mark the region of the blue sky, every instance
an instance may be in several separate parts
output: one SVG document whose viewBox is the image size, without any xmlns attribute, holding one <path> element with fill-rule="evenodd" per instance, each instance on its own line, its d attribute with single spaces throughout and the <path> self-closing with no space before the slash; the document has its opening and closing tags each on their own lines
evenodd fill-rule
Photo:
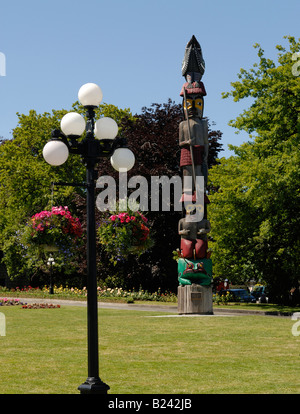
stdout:
<svg viewBox="0 0 300 414">
<path fill-rule="evenodd" d="M 237 74 L 241 68 L 249 69 L 258 58 L 253 44 L 260 43 L 267 56 L 276 60 L 277 55 L 276 44 L 288 45 L 282 37 L 286 35 L 300 37 L 299 28 L 300 0 L 230 0 L 190 1 L 168 0 L 91 0 L 87 1 L 69 0 L 12 0 L 8 2 L 2 2 L 0 14 L 0 51 L 6 56 L 6 76 L 0 76 L 0 135 L 10 139 L 18 121 L 17 112 L 27 114 L 31 108 L 40 113 L 49 112 L 53 109 L 70 109 L 73 102 L 77 101 L 77 93 L 81 85 L 88 82 L 96 82 L 103 91 L 103 102 L 115 105 L 121 108 L 130 108 L 133 113 L 141 113 L 141 108 L 156 103 L 164 103 L 170 98 L 177 103 L 181 102 L 179 95 L 184 79 L 181 74 L 181 65 L 186 44 L 194 34 L 201 45 L 207 68 L 202 79 L 207 91 L 204 114 L 217 124 L 213 127 L 223 132 L 224 157 L 232 154 L 227 149 L 227 144 L 239 145 L 248 138 L 245 134 L 236 135 L 234 129 L 228 126 L 229 119 L 233 119 L 249 106 L 249 101 L 234 103 L 231 98 L 223 100 L 220 94 L 231 89 L 230 82 L 237 80 Z"/>
</svg>

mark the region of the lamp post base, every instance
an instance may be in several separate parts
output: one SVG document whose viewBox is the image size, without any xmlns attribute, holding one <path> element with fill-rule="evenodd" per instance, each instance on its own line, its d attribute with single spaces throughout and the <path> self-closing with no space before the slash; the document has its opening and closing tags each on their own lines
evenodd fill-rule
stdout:
<svg viewBox="0 0 300 414">
<path fill-rule="evenodd" d="M 107 394 L 107 392 L 110 388 L 108 385 L 101 381 L 102 380 L 98 377 L 88 377 L 86 381 L 78 387 L 78 391 L 79 390 L 81 394 Z"/>
</svg>

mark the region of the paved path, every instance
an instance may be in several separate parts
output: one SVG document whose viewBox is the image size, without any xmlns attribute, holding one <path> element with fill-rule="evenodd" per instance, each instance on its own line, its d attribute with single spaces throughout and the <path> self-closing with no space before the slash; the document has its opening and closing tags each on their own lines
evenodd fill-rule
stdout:
<svg viewBox="0 0 300 414">
<path fill-rule="evenodd" d="M 156 312 L 162 312 L 174 314 L 177 314 L 177 316 L 196 316 L 194 315 L 178 315 L 177 305 L 154 305 L 140 304 L 136 303 L 132 304 L 112 302 L 98 302 L 98 308 L 108 309 L 123 310 L 151 311 Z M 219 308 L 213 307 L 214 315 L 196 315 L 199 316 L 242 316 L 250 315 L 273 316 L 288 317 L 290 318 L 292 314 L 288 313 L 271 312 L 267 312 L 256 310 L 230 309 Z M 79 306 L 86 307 L 88 302 L 84 301 L 66 300 L 53 299 L 49 298 L 45 299 L 41 298 L 19 298 L 20 302 L 27 303 L 51 303 L 55 305 L 59 304 L 62 306 Z"/>
</svg>

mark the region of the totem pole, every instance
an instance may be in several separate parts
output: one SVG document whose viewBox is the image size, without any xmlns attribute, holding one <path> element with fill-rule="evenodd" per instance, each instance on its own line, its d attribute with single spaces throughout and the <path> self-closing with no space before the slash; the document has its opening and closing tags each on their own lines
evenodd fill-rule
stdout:
<svg viewBox="0 0 300 414">
<path fill-rule="evenodd" d="M 182 170 L 183 184 L 181 201 L 184 205 L 184 217 L 178 222 L 178 232 L 181 237 L 178 264 L 178 278 L 179 282 L 178 293 L 178 305 L 179 313 L 212 313 L 212 292 L 211 288 L 212 276 L 212 262 L 209 258 L 207 236 L 210 230 L 210 224 L 207 218 L 207 206 L 209 202 L 206 192 L 208 169 L 207 163 L 208 153 L 208 127 L 207 120 L 203 119 L 204 99 L 206 92 L 204 85 L 201 80 L 205 70 L 205 65 L 200 44 L 193 35 L 186 47 L 182 68 L 182 74 L 186 80 L 181 91 L 184 119 L 179 126 L 180 166 Z M 197 181 L 204 182 L 204 204 L 199 203 Z M 197 177 L 203 177 L 203 181 L 197 180 Z"/>
</svg>

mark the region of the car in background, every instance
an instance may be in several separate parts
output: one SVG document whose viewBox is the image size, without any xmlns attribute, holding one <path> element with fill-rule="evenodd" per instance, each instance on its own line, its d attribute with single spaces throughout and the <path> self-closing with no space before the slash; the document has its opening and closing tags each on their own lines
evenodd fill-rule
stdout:
<svg viewBox="0 0 300 414">
<path fill-rule="evenodd" d="M 239 302 L 254 303 L 256 302 L 256 298 L 251 294 L 244 289 L 229 289 L 225 290 L 222 290 L 217 294 L 222 295 L 227 294 L 228 291 L 231 295 L 233 299 L 233 301 Z"/>
<path fill-rule="evenodd" d="M 255 298 L 257 302 L 264 303 L 268 302 L 268 299 L 269 295 L 267 291 L 267 287 L 265 286 L 254 286 L 254 287 L 251 293 Z"/>
</svg>

